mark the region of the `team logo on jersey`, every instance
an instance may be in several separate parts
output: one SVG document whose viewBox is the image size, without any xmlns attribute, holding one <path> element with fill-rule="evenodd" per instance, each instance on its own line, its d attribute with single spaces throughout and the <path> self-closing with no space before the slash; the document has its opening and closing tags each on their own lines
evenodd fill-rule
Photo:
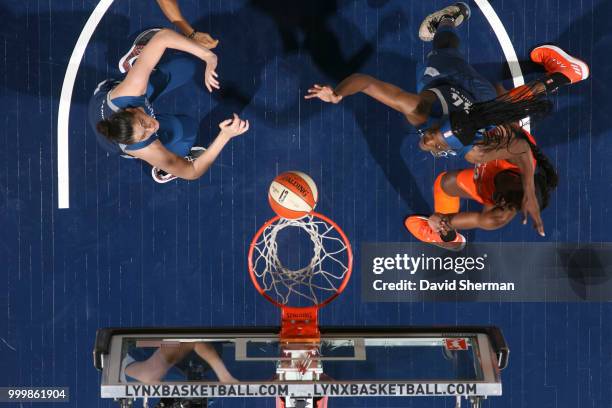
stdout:
<svg viewBox="0 0 612 408">
<path fill-rule="evenodd" d="M 452 105 L 459 109 L 463 109 L 467 113 L 472 105 L 472 101 L 467 97 L 459 90 L 453 87 L 449 87 L 450 94 L 452 101 L 451 100 Z"/>
</svg>

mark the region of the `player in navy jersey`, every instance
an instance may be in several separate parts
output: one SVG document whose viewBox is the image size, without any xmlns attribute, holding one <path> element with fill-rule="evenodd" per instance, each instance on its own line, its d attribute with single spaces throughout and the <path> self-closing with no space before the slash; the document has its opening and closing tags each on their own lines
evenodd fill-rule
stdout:
<svg viewBox="0 0 612 408">
<path fill-rule="evenodd" d="M 542 78 L 498 96 L 495 87 L 469 64 L 459 50 L 460 40 L 455 29 L 470 17 L 470 9 L 467 4 L 460 2 L 428 15 L 420 26 L 419 37 L 424 41 L 433 41 L 433 50 L 428 54 L 425 66 L 419 70 L 417 93 L 410 93 L 394 85 L 363 74 L 352 74 L 334 88 L 316 84 L 307 91 L 306 99 L 317 98 L 330 103 L 339 103 L 343 98 L 361 92 L 402 113 L 408 122 L 417 128 L 421 136 L 419 147 L 437 157 L 462 157 L 474 164 L 511 159 L 518 163 L 523 176 L 524 200 L 522 208 L 525 214 L 531 217 L 538 232 L 544 234 L 539 208 L 532 180 L 534 168 L 522 167 L 530 165 L 529 150 L 524 144 L 524 140 L 514 138 L 511 125 L 527 117 L 536 118 L 550 112 L 552 103 L 546 98 L 548 94 L 555 91 L 561 86 L 586 79 L 589 74 L 588 65 L 556 47 L 547 45 L 538 47 L 531 52 L 531 60 L 544 66 L 547 72 Z"/>
<path fill-rule="evenodd" d="M 99 84 L 89 102 L 89 119 L 102 146 L 125 157 L 142 159 L 153 166 L 152 175 L 155 181 L 165 183 L 177 177 L 185 179 L 196 179 L 205 173 L 230 139 L 247 131 L 250 123 L 241 119 L 235 113 L 233 118 L 220 122 L 220 134 L 207 149 L 194 147 L 197 136 L 198 124 L 196 120 L 187 116 L 155 111 L 153 104 L 159 97 L 189 83 L 198 70 L 198 61 L 193 56 L 205 62 L 204 82 L 209 91 L 220 88 L 216 73 L 217 57 L 209 49 L 197 42 L 168 29 L 150 29 L 138 36 L 132 47 L 120 63 L 128 73 L 122 80 L 109 79 Z M 193 55 L 175 55 L 162 58 L 169 48 Z"/>
</svg>

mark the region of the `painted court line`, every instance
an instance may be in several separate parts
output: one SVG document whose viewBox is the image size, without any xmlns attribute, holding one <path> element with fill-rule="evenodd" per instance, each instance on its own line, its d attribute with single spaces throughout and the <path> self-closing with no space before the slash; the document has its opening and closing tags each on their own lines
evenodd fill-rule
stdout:
<svg viewBox="0 0 612 408">
<path fill-rule="evenodd" d="M 510 72 L 512 76 L 514 87 L 517 87 L 525 84 L 524 78 L 516 52 L 505 28 L 499 17 L 491 5 L 488 0 L 474 0 L 482 12 L 492 28 L 499 42 L 509 67 Z M 530 133 L 530 126 L 527 119 L 522 123 L 524 128 Z"/>
<path fill-rule="evenodd" d="M 101 20 L 114 0 L 100 0 L 87 21 L 77 41 L 68 64 L 61 92 L 58 113 L 58 128 L 57 143 L 58 155 L 57 159 L 58 171 L 57 181 L 58 185 L 58 209 L 69 209 L 69 147 L 68 143 L 69 133 L 69 121 L 71 101 L 76 76 L 85 51 L 93 33 Z M 488 0 L 474 0 L 491 26 L 501 46 L 512 76 L 515 87 L 524 84 L 524 79 L 515 50 L 502 22 Z M 529 131 L 529 124 L 525 124 L 525 129 Z"/>
<path fill-rule="evenodd" d="M 85 51 L 93 33 L 104 15 L 114 0 L 100 0 L 100 1 L 88 19 L 78 39 L 74 48 L 68 64 L 63 83 L 60 98 L 58 111 L 57 136 L 57 158 L 58 208 L 63 209 L 69 208 L 69 146 L 68 142 L 69 134 L 69 121 L 72 93 L 77 73 Z"/>
</svg>

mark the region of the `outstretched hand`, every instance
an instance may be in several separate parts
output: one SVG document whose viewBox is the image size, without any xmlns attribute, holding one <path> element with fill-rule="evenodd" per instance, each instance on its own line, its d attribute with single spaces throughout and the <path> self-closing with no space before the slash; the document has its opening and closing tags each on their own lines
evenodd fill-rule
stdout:
<svg viewBox="0 0 612 408">
<path fill-rule="evenodd" d="M 315 83 L 308 91 L 308 95 L 305 95 L 305 99 L 317 98 L 325 102 L 337 104 L 336 103 L 341 102 L 342 96 L 336 94 L 333 89 L 329 86 L 322 86 Z"/>
<path fill-rule="evenodd" d="M 523 224 L 527 225 L 529 216 L 533 221 L 534 227 L 540 236 L 545 236 L 544 228 L 540 213 L 540 208 L 536 197 L 532 194 L 525 194 L 523 198 L 522 204 L 523 220 Z"/>
<path fill-rule="evenodd" d="M 221 130 L 220 135 L 223 135 L 229 138 L 232 138 L 242 134 L 248 131 L 250 125 L 248 120 L 243 120 L 234 112 L 233 118 L 222 121 L 219 125 L 219 127 Z"/>
<path fill-rule="evenodd" d="M 217 56 L 211 53 L 212 55 L 206 58 L 206 67 L 204 75 L 204 81 L 205 85 L 209 92 L 211 92 L 215 89 L 219 89 L 220 85 L 218 79 L 218 74 L 216 73 L 217 61 Z"/>
</svg>

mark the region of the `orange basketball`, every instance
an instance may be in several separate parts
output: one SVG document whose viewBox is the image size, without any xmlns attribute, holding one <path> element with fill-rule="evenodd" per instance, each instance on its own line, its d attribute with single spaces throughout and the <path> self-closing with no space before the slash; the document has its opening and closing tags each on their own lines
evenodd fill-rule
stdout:
<svg viewBox="0 0 612 408">
<path fill-rule="evenodd" d="M 292 219 L 298 219 L 304 217 L 314 209 L 317 203 L 318 197 L 318 191 L 316 185 L 311 177 L 302 172 L 296 171 L 290 171 L 281 174 L 276 177 L 271 184 L 269 190 L 268 198 L 270 205 L 276 214 L 283 218 Z"/>
</svg>

